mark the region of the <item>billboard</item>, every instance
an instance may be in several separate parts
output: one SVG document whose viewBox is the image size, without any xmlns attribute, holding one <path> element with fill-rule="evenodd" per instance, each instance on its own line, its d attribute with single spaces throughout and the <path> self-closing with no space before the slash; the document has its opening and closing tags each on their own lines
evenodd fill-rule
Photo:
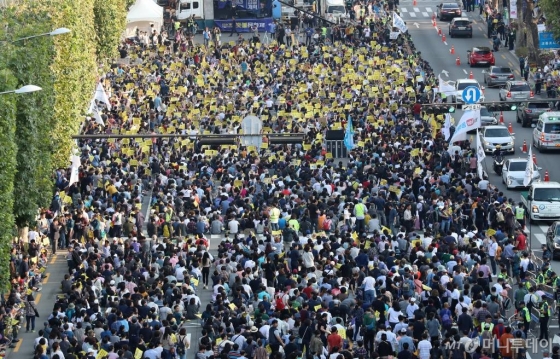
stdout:
<svg viewBox="0 0 560 359">
<path fill-rule="evenodd" d="M 251 28 L 254 26 L 257 26 L 259 32 L 265 32 L 270 30 L 270 26 L 273 22 L 273 18 L 262 18 L 258 19 L 257 18 L 253 19 L 236 19 L 236 26 L 237 32 L 242 33 L 252 32 Z M 214 20 L 215 25 L 224 33 L 230 33 L 232 29 L 232 19 L 228 20 Z"/>
<path fill-rule="evenodd" d="M 539 35 L 539 48 L 542 49 L 555 49 L 560 48 L 560 41 L 554 39 L 553 33 L 551 32 L 541 32 L 537 35 Z"/>
</svg>

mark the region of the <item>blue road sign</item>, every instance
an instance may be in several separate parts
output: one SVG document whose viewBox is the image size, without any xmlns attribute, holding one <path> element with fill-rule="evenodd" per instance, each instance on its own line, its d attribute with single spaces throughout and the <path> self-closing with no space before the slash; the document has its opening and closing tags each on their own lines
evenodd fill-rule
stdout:
<svg viewBox="0 0 560 359">
<path fill-rule="evenodd" d="M 480 89 L 474 86 L 468 86 L 463 90 L 462 95 L 462 99 L 465 104 L 474 104 L 478 102 L 481 98 L 481 93 Z"/>
</svg>

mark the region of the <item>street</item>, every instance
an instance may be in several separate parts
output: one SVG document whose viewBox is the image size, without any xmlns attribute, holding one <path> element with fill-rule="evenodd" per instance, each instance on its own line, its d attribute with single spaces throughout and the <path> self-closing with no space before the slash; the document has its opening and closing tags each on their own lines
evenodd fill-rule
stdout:
<svg viewBox="0 0 560 359">
<path fill-rule="evenodd" d="M 471 71 L 480 84 L 484 87 L 484 77 L 483 72 L 486 68 L 479 67 L 471 68 L 467 63 L 467 51 L 474 46 L 485 46 L 492 47 L 491 40 L 486 37 L 486 24 L 479 14 L 478 9 L 473 12 L 464 12 L 462 17 L 468 17 L 473 23 L 473 38 L 451 38 L 447 35 L 449 22 L 437 20 L 437 24 L 448 39 L 443 42 L 436 29 L 432 26 L 430 10 L 435 10 L 440 1 L 426 1 L 418 0 L 417 6 L 412 6 L 412 1 L 401 2 L 400 9 L 417 49 L 423 58 L 430 63 L 435 73 L 448 72 L 448 76 L 442 75 L 443 79 L 454 81 L 458 79 L 468 78 Z M 515 135 L 515 145 L 516 151 L 514 155 L 509 155 L 505 158 L 527 157 L 522 151 L 523 142 L 526 141 L 527 145 L 531 146 L 533 128 L 522 128 L 520 124 L 516 123 L 516 111 L 503 112 L 505 126 L 512 124 Z M 560 177 L 560 166 L 558 166 L 559 152 L 540 153 L 533 147 L 533 152 L 536 156 L 538 166 L 542 167 L 541 176 L 548 170 L 550 181 L 558 181 Z M 484 170 L 488 173 L 490 182 L 499 188 L 509 198 L 513 198 L 517 203 L 520 199 L 520 190 L 507 190 L 500 177 L 492 169 L 493 160 L 491 156 L 487 155 L 484 165 Z M 541 252 L 537 250 L 545 243 L 545 235 L 550 223 L 546 222 L 538 222 L 526 227 L 531 230 L 530 243 L 538 257 Z M 495 52 L 496 65 L 509 67 L 513 69 L 517 80 L 521 79 L 519 69 L 518 60 L 514 53 L 510 53 L 507 48 L 502 47 L 499 52 Z M 485 88 L 485 102 L 499 101 L 498 94 L 499 88 Z M 542 359 L 542 349 L 538 351 L 529 350 L 529 359 Z M 559 329 L 557 321 L 553 320 L 550 326 L 550 334 L 559 334 Z M 552 263 L 553 271 L 560 273 L 560 263 L 556 261 Z M 460 119 L 462 111 L 457 111 L 453 116 L 456 122 Z M 456 65 L 456 57 L 461 58 L 461 66 Z M 554 342 L 560 344 L 560 337 L 555 335 Z M 475 135 L 469 135 L 474 147 Z M 456 55 L 450 54 L 453 45 Z M 538 96 L 534 99 L 545 99 Z"/>
</svg>

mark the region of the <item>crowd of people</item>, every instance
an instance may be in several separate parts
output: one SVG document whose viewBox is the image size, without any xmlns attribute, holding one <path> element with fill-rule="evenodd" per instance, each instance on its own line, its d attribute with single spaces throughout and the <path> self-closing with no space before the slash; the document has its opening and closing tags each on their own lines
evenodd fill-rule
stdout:
<svg viewBox="0 0 560 359">
<path fill-rule="evenodd" d="M 120 53 L 131 59 L 130 64 L 115 64 L 100 81 L 110 96 L 102 111 L 84 122 L 84 135 L 150 135 L 146 138 L 93 138 L 79 141 L 81 162 L 78 181 L 70 184 L 71 174 L 62 168 L 56 175 L 57 194 L 30 234 L 24 257 L 12 256 L 14 286 L 6 302 L 8 308 L 23 308 L 27 331 L 39 329 L 34 344 L 36 359 L 113 358 L 158 359 L 187 358 L 244 359 L 288 358 L 339 359 L 409 358 L 436 359 L 523 358 L 529 328 L 526 313 L 535 307 L 542 321 L 552 316 L 542 291 L 527 284 L 527 273 L 533 270 L 518 206 L 476 173 L 476 158 L 467 141 L 463 143 L 464 157 L 450 150 L 439 129 L 443 119 L 413 111 L 413 105 L 430 93 L 438 81 L 405 32 L 390 40 L 390 14 L 380 11 L 363 18 L 356 31 L 325 43 L 264 44 L 247 41 L 194 43 L 192 38 L 163 42 L 151 35 L 138 44 L 124 43 Z M 51 313 L 40 313 L 45 319 L 44 326 L 34 327 L 38 314 L 32 290 L 38 290 L 48 254 L 39 245 L 51 242 L 52 251 L 65 256 L 69 267 Z M 262 145 L 204 143 L 204 135 L 241 135 L 241 121 L 250 114 L 262 120 Z M 337 158 L 326 149 L 325 139 L 329 130 L 345 130 L 353 140 L 346 159 Z M 268 139 L 271 134 L 303 134 L 303 143 L 279 144 Z M 545 266 L 538 281 L 557 287 L 555 274 Z M 202 325 L 202 335 L 195 343 L 188 340 L 193 321 Z M 513 307 L 520 311 L 519 326 L 507 321 Z M 220 244 L 210 246 L 210 235 L 220 235 Z M 200 301 L 205 290 L 212 295 L 210 304 Z M 141 208 L 146 200 L 151 208 L 146 218 Z M 541 338 L 548 340 L 547 326 L 541 325 Z M 551 358 L 559 358 L 559 347 L 553 347 Z"/>
</svg>

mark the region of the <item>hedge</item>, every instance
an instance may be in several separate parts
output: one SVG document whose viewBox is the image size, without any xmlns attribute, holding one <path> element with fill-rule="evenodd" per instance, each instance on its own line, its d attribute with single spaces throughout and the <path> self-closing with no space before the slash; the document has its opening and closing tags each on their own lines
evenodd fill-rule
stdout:
<svg viewBox="0 0 560 359">
<path fill-rule="evenodd" d="M 131 0 L 55 0 L 16 2 L 0 10 L 0 40 L 11 40 L 47 32 L 62 27 L 70 28 L 71 33 L 53 37 L 45 37 L 30 39 L 23 42 L 3 43 L 2 55 L 0 62 L 0 89 L 13 90 L 25 84 L 41 86 L 44 90 L 31 94 L 0 96 L 0 138 L 1 144 L 0 156 L 0 264 L 7 267 L 10 241 L 14 222 L 20 227 L 34 224 L 38 209 L 48 205 L 52 197 L 54 169 L 69 168 L 69 156 L 76 145 L 70 136 L 78 133 L 80 126 L 95 90 L 100 65 L 116 55 L 120 37 L 125 28 L 127 11 L 131 4 Z M 6 288 L 8 276 L 0 276 L 0 287 Z"/>
</svg>

